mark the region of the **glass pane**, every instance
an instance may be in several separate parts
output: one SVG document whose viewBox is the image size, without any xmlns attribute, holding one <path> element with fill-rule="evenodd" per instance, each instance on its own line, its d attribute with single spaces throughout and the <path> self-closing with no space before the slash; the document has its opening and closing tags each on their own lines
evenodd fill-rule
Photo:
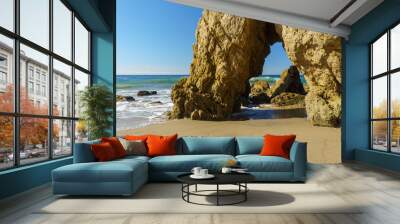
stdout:
<svg viewBox="0 0 400 224">
<path fill-rule="evenodd" d="M 376 79 L 374 79 L 372 85 L 373 91 L 372 95 L 373 99 L 372 98 L 373 108 L 373 114 L 372 118 L 386 118 L 387 116 L 387 77 L 386 76 Z"/>
<path fill-rule="evenodd" d="M 13 61 L 13 40 L 2 35 L 0 35 L 0 112 L 13 112 L 14 102 L 14 84 Z"/>
<path fill-rule="evenodd" d="M 52 134 L 53 142 L 53 156 L 56 157 L 64 156 L 73 154 L 72 153 L 72 121 L 70 120 L 53 120 L 53 136 Z"/>
<path fill-rule="evenodd" d="M 393 152 L 400 153 L 400 120 L 395 120 L 391 121 L 391 151 Z"/>
<path fill-rule="evenodd" d="M 9 116 L 0 116 L 0 166 L 0 170 L 5 168 L 12 167 L 14 162 L 13 145 L 13 118 Z"/>
<path fill-rule="evenodd" d="M 20 107 L 21 113 L 30 114 L 34 114 L 47 115 L 48 113 L 49 100 L 48 85 L 48 66 L 49 58 L 48 56 L 21 44 L 20 75 Z"/>
<path fill-rule="evenodd" d="M 391 75 L 391 116 L 394 117 L 399 117 L 400 119 L 400 88 L 399 90 L 400 82 L 400 72 L 396 73 Z"/>
<path fill-rule="evenodd" d="M 49 159 L 48 146 L 48 119 L 40 118 L 21 117 L 20 120 L 20 163 L 25 164 L 37 162 L 43 160 Z"/>
<path fill-rule="evenodd" d="M 387 151 L 387 121 L 373 121 L 372 124 L 372 133 L 373 149 L 385 151 Z"/>
<path fill-rule="evenodd" d="M 47 49 L 49 45 L 49 0 L 20 0 L 20 32 L 22 36 L 39 45 Z"/>
<path fill-rule="evenodd" d="M 58 54 L 70 60 L 71 60 L 72 42 L 71 44 L 72 34 L 72 21 L 71 23 L 72 16 L 72 12 L 59 0 L 53 0 L 53 18 L 54 16 L 53 23 L 53 51 Z"/>
<path fill-rule="evenodd" d="M 394 69 L 400 67 L 400 24 L 391 30 L 391 69 Z"/>
<path fill-rule="evenodd" d="M 83 142 L 88 140 L 88 131 L 86 123 L 84 120 L 79 120 L 75 122 L 75 142 Z"/>
<path fill-rule="evenodd" d="M 387 71 L 387 34 L 383 35 L 383 36 L 373 43 L 372 48 L 373 48 L 372 57 L 373 76 L 380 74 Z"/>
<path fill-rule="evenodd" d="M 81 93 L 85 88 L 85 87 L 89 86 L 89 75 L 80 71 L 80 70 L 75 69 L 75 117 L 79 117 L 81 113 L 80 101 L 80 97 Z"/>
<path fill-rule="evenodd" d="M 86 29 L 76 17 L 75 20 L 75 63 L 86 69 L 89 69 L 89 33 Z"/>
<path fill-rule="evenodd" d="M 59 61 L 54 59 L 53 62 L 53 92 L 52 90 L 53 98 L 53 114 L 57 116 L 68 117 L 72 117 L 72 77 L 71 73 L 72 71 L 71 67 Z"/>
<path fill-rule="evenodd" d="M 14 0 L 1 0 L 0 3 L 0 26 L 9 30 L 12 31 L 15 29 L 13 27 L 14 25 L 13 19 L 14 15 Z"/>
</svg>

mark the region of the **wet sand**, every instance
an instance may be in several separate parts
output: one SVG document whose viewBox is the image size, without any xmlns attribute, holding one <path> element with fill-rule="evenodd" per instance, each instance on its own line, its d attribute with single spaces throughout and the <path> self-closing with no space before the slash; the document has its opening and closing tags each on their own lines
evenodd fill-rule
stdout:
<svg viewBox="0 0 400 224">
<path fill-rule="evenodd" d="M 118 131 L 117 135 L 136 134 L 153 134 L 168 135 L 176 133 L 181 136 L 261 136 L 267 133 L 274 134 L 296 134 L 298 141 L 308 142 L 308 161 L 314 163 L 341 163 L 341 132 L 340 128 L 319 127 L 313 126 L 304 118 L 284 118 L 282 119 L 257 119 L 234 121 L 195 121 L 186 119 L 176 120 L 171 120 L 158 124 L 149 125 L 145 127 L 127 130 Z"/>
</svg>

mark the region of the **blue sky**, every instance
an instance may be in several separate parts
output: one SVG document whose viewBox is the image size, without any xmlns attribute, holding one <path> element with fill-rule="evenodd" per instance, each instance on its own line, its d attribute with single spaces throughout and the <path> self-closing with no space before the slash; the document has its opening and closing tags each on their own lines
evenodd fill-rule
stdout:
<svg viewBox="0 0 400 224">
<path fill-rule="evenodd" d="M 117 74 L 188 74 L 190 64 L 192 60 L 192 46 L 195 40 L 195 31 L 199 18 L 201 17 L 202 9 L 195 8 L 159 0 L 117 0 Z M 265 63 L 263 74 L 279 74 L 283 70 L 290 66 L 290 62 L 287 57 L 280 43 L 273 45 L 272 50 Z"/>
</svg>

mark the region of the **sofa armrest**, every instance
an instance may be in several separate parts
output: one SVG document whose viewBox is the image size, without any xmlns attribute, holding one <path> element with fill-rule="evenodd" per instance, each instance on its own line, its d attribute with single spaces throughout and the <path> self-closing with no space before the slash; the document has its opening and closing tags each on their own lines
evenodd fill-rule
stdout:
<svg viewBox="0 0 400 224">
<path fill-rule="evenodd" d="M 91 150 L 91 146 L 92 144 L 96 144 L 100 142 L 99 140 L 96 140 L 92 141 L 78 143 L 75 143 L 74 148 L 73 159 L 73 163 L 78 163 L 95 162 L 96 160 Z"/>
<path fill-rule="evenodd" d="M 290 159 L 293 163 L 294 169 L 294 180 L 297 181 L 304 181 L 306 180 L 307 162 L 307 143 L 301 142 L 296 142 L 298 141 L 294 142 L 291 148 L 290 155 Z"/>
</svg>

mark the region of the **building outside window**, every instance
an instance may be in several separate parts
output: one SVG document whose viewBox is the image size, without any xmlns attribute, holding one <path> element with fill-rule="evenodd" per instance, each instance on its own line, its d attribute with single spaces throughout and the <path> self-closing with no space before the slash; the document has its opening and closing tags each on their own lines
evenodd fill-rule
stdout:
<svg viewBox="0 0 400 224">
<path fill-rule="evenodd" d="M 75 113 L 71 105 L 79 103 L 79 93 L 82 87 L 89 85 L 90 70 L 89 71 L 90 59 L 89 51 L 90 45 L 90 33 L 86 26 L 75 16 L 75 12 L 65 5 L 64 1 L 58 0 L 50 0 L 53 4 L 49 4 L 49 0 L 37 0 L 33 1 L 20 1 L 19 13 L 10 12 L 19 22 L 16 30 L 1 26 L 9 31 L 0 30 L 0 121 L 3 130 L 0 134 L 0 170 L 6 169 L 71 155 L 74 141 L 87 139 L 85 127 L 78 123 L 79 113 Z M 16 64 L 20 67 L 17 75 L 20 84 L 19 88 L 15 88 L 13 71 Z M 16 90 L 20 90 L 19 99 L 13 99 Z M 14 88 L 1 89 L 1 84 L 9 85 Z M 15 102 L 20 109 L 18 113 L 13 110 Z M 21 59 L 17 62 L 13 61 L 14 53 Z M 51 78 L 53 82 L 53 90 L 49 91 Z M 79 86 L 78 90 L 73 92 L 72 85 Z M 14 125 L 17 125 L 18 133 L 13 133 Z M 15 45 L 19 43 L 19 52 L 15 51 Z M 87 49 L 76 49 L 80 46 L 85 46 Z M 40 134 L 32 136 L 33 131 Z M 80 73 L 74 80 L 75 73 Z M 52 98 L 55 105 L 50 105 Z M 63 58 L 60 62 L 55 58 Z M 43 12 L 38 16 L 37 11 Z M 73 49 L 73 42 L 77 43 Z M 74 62 L 72 55 L 76 55 Z M 53 24 L 52 30 L 48 27 Z M 49 46 L 51 41 L 54 46 Z"/>
<path fill-rule="evenodd" d="M 400 153 L 400 93 L 399 89 L 400 83 L 400 24 L 388 30 L 374 41 L 370 44 L 371 60 L 371 73 L 370 77 L 371 87 L 371 116 L 371 149 L 395 153 Z"/>
</svg>

